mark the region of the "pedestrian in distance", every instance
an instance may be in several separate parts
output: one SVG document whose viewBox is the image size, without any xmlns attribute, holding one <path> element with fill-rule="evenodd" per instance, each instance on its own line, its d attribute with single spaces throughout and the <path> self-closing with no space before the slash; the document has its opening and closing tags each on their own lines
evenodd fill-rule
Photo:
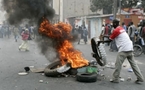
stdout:
<svg viewBox="0 0 145 90">
<path fill-rule="evenodd" d="M 20 50 L 24 49 L 25 51 L 29 51 L 28 44 L 29 32 L 29 30 L 28 29 L 24 29 L 26 30 L 21 33 L 21 34 L 23 42 L 22 43 L 19 47 L 19 51 Z"/>
</svg>

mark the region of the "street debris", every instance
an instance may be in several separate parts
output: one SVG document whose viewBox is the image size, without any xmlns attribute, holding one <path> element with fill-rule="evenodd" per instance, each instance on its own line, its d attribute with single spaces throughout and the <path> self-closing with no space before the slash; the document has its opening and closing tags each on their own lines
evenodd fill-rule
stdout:
<svg viewBox="0 0 145 90">
<path fill-rule="evenodd" d="M 115 63 L 113 62 L 107 62 L 109 63 L 105 65 L 106 68 L 115 69 Z"/>
<path fill-rule="evenodd" d="M 123 82 L 126 80 L 123 78 L 121 78 L 120 81 Z"/>
<path fill-rule="evenodd" d="M 28 72 L 30 71 L 30 68 L 28 67 L 24 67 L 25 71 Z"/>
<path fill-rule="evenodd" d="M 44 76 L 46 74 L 43 73 L 40 75 Z"/>
<path fill-rule="evenodd" d="M 26 72 L 19 72 L 18 75 L 23 76 L 29 74 Z"/>
<path fill-rule="evenodd" d="M 106 75 L 102 74 L 99 76 L 103 76 L 102 77 Z"/>
<path fill-rule="evenodd" d="M 29 68 L 34 68 L 34 66 L 29 66 Z"/>
<path fill-rule="evenodd" d="M 41 83 L 45 82 L 43 80 L 39 80 L 40 84 Z"/>
<path fill-rule="evenodd" d="M 132 79 L 133 78 L 129 77 L 128 76 L 127 81 L 131 81 Z"/>
<path fill-rule="evenodd" d="M 127 65 L 123 65 L 123 67 L 127 67 Z"/>
<path fill-rule="evenodd" d="M 30 71 L 36 73 L 43 73 L 45 68 L 30 68 Z"/>
<path fill-rule="evenodd" d="M 129 70 L 128 68 L 128 72 L 132 72 L 134 71 L 130 68 Z"/>
</svg>

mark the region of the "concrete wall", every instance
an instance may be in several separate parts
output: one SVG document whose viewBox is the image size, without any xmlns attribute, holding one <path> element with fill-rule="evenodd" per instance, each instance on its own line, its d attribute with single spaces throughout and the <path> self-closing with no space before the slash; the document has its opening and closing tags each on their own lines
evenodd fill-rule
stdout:
<svg viewBox="0 0 145 90">
<path fill-rule="evenodd" d="M 99 13 L 102 14 L 102 11 L 94 12 L 93 13 L 90 9 L 90 4 L 91 6 L 90 0 L 64 0 L 63 8 L 64 12 L 63 11 L 64 15 L 64 18 L 73 17 L 78 16 L 82 16 L 86 15 Z"/>
<path fill-rule="evenodd" d="M 59 15 L 59 2 L 60 4 L 59 0 L 53 0 L 53 8 L 55 11 L 55 13 Z"/>
<path fill-rule="evenodd" d="M 91 24 L 90 29 L 91 33 L 90 34 L 90 38 L 97 37 L 99 38 L 100 32 L 101 34 L 102 22 L 102 18 L 93 18 L 91 19 L 90 20 L 91 23 L 90 26 Z"/>
</svg>

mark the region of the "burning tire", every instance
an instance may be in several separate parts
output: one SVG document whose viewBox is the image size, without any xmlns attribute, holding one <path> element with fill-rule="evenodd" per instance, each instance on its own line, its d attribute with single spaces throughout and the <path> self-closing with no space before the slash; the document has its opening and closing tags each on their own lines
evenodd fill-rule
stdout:
<svg viewBox="0 0 145 90">
<path fill-rule="evenodd" d="M 76 76 L 76 80 L 82 82 L 96 82 L 97 80 L 97 74 L 83 73 L 78 73 Z"/>
<path fill-rule="evenodd" d="M 44 70 L 44 74 L 47 76 L 54 77 L 60 75 L 60 74 L 61 73 L 57 72 L 57 66 L 58 66 L 62 63 L 60 61 L 56 61 L 52 63 L 47 66 Z"/>
<path fill-rule="evenodd" d="M 51 77 L 55 77 L 62 74 L 62 73 L 67 72 L 70 68 L 70 64 L 68 64 L 61 66 L 61 62 L 60 61 L 56 61 L 52 63 L 45 68 L 44 73 L 45 75 Z M 59 67 L 58 68 L 58 66 L 59 66 Z"/>
<path fill-rule="evenodd" d="M 100 44 L 98 43 L 99 39 L 95 38 L 92 38 L 91 40 L 91 44 L 92 50 L 94 53 L 93 52 L 93 56 L 97 61 L 97 63 L 101 66 L 105 66 L 106 64 L 106 53 L 104 47 L 104 46 L 101 42 Z"/>
</svg>

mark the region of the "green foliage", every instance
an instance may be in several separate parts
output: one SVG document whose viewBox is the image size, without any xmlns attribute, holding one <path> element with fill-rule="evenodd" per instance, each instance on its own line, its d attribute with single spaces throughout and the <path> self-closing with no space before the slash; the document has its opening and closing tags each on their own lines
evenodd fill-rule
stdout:
<svg viewBox="0 0 145 90">
<path fill-rule="evenodd" d="M 96 12 L 95 11 L 103 9 L 103 10 L 108 11 L 109 14 L 111 12 L 112 14 L 113 9 L 112 11 L 113 5 L 113 1 L 115 0 L 92 0 L 92 4 L 90 10 L 91 8 L 92 12 Z M 137 5 L 138 0 L 122 0 L 121 3 L 121 7 L 124 8 L 130 8 Z M 145 10 L 145 0 L 142 0 L 142 6 Z M 119 7 L 119 1 L 121 0 L 118 0 L 117 3 L 117 7 Z"/>
</svg>

